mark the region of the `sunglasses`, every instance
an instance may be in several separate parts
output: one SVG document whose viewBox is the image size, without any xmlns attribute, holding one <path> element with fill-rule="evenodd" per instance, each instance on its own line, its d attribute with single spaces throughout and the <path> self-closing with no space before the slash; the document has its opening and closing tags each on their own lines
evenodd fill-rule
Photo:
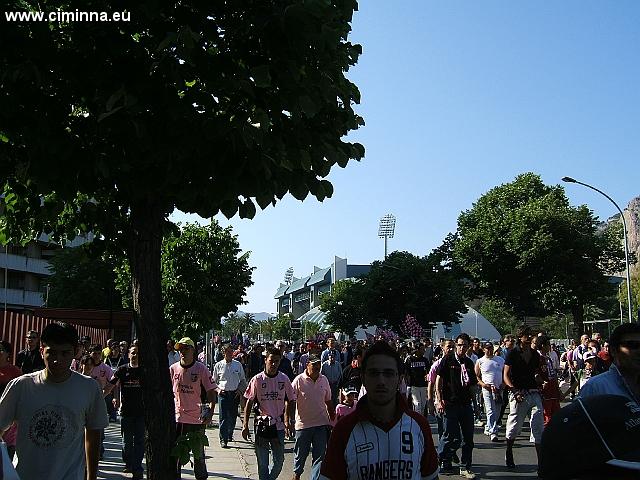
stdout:
<svg viewBox="0 0 640 480">
<path fill-rule="evenodd" d="M 627 348 L 631 350 L 636 350 L 640 349 L 640 340 L 628 340 L 626 341 L 622 341 L 620 342 L 620 346 Z"/>
</svg>

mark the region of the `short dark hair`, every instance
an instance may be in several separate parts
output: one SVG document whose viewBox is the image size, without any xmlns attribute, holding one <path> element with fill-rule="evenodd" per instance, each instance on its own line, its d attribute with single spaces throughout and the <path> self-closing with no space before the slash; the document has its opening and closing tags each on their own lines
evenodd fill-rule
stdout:
<svg viewBox="0 0 640 480">
<path fill-rule="evenodd" d="M 279 348 L 273 347 L 268 347 L 266 350 L 265 358 L 269 356 L 269 355 L 282 357 L 282 354 Z"/>
<path fill-rule="evenodd" d="M 461 340 L 466 340 L 470 345 L 471 341 L 471 340 L 469 335 L 465 333 L 461 333 L 455 338 L 455 342 L 456 344 L 458 340 L 463 339 Z"/>
<path fill-rule="evenodd" d="M 81 357 L 80 362 L 81 365 L 86 365 L 87 363 L 92 362 L 93 364 L 93 359 L 90 355 L 86 354 Z"/>
<path fill-rule="evenodd" d="M 375 355 L 385 355 L 390 357 L 394 359 L 396 363 L 398 372 L 399 374 L 402 373 L 402 361 L 397 351 L 390 346 L 386 341 L 381 340 L 376 342 L 365 352 L 362 362 L 362 371 L 366 371 L 366 366 L 370 358 Z"/>
<path fill-rule="evenodd" d="M 6 353 L 7 352 L 10 357 L 13 351 L 12 345 L 7 341 L 4 340 L 0 341 L 0 344 Z"/>
<path fill-rule="evenodd" d="M 518 328 L 517 332 L 516 333 L 517 339 L 519 339 L 523 336 L 528 335 L 526 336 L 530 336 L 532 335 L 532 331 L 530 326 L 526 324 L 521 324 Z"/>
<path fill-rule="evenodd" d="M 57 345 L 67 344 L 71 345 L 75 348 L 78 342 L 78 332 L 74 326 L 66 323 L 51 323 L 44 328 L 40 339 L 41 345 L 59 344 Z"/>
<path fill-rule="evenodd" d="M 545 345 L 550 345 L 550 340 L 548 336 L 544 335 L 539 335 L 535 338 L 537 338 L 536 347 L 539 348 Z"/>
<path fill-rule="evenodd" d="M 360 356 L 363 356 L 363 352 L 362 348 L 357 347 L 353 352 L 353 357 L 354 359 Z"/>
<path fill-rule="evenodd" d="M 99 344 L 92 344 L 88 350 L 88 351 L 92 353 L 95 352 L 102 352 L 102 346 Z"/>
<path fill-rule="evenodd" d="M 27 335 L 36 335 L 38 337 L 40 336 L 39 332 L 35 330 L 28 330 L 27 333 Z"/>
<path fill-rule="evenodd" d="M 615 352 L 617 352 L 620 346 L 620 342 L 622 341 L 622 337 L 628 334 L 640 333 L 640 323 L 633 322 L 631 323 L 624 323 L 615 328 L 610 337 L 609 342 L 609 350 L 611 355 L 615 357 Z"/>
</svg>

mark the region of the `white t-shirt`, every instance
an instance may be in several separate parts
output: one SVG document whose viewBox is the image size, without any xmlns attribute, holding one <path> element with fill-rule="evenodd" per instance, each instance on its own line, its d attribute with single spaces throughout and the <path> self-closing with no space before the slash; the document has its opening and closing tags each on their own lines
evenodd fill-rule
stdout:
<svg viewBox="0 0 640 480">
<path fill-rule="evenodd" d="M 503 381 L 503 371 L 505 363 L 504 359 L 502 357 L 494 355 L 492 358 L 482 357 L 477 360 L 481 374 L 481 378 L 484 383 L 492 385 L 499 389 Z"/>
<path fill-rule="evenodd" d="M 62 480 L 84 480 L 85 462 L 84 433 L 86 429 L 97 430 L 106 428 L 109 423 L 104 399 L 101 390 L 95 380 L 73 371 L 68 379 L 60 383 L 49 382 L 44 379 L 44 369 L 14 379 L 7 386 L 0 400 L 0 429 L 5 429 L 15 420 L 18 426 L 16 449 L 19 461 L 16 469 L 21 479 Z"/>
<path fill-rule="evenodd" d="M 216 383 L 221 391 L 235 391 L 240 387 L 244 390 L 246 387 L 246 380 L 244 370 L 241 363 L 233 359 L 230 363 L 223 359 L 215 364 L 213 370 L 213 382 Z"/>
</svg>

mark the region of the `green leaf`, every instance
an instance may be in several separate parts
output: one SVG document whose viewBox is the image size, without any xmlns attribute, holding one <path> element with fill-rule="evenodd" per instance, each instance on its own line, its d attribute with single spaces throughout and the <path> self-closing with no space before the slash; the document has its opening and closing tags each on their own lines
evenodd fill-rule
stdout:
<svg viewBox="0 0 640 480">
<path fill-rule="evenodd" d="M 303 113 L 309 118 L 313 118 L 319 111 L 318 107 L 309 96 L 304 95 L 299 98 L 299 103 Z"/>
<path fill-rule="evenodd" d="M 2 143 L 7 143 L 9 142 L 9 138 L 2 132 L 0 132 L 0 141 L 4 142 Z"/>
<path fill-rule="evenodd" d="M 272 81 L 268 65 L 263 65 L 252 68 L 250 71 L 251 76 L 253 79 L 256 86 L 262 88 L 266 88 L 270 86 Z"/>
</svg>

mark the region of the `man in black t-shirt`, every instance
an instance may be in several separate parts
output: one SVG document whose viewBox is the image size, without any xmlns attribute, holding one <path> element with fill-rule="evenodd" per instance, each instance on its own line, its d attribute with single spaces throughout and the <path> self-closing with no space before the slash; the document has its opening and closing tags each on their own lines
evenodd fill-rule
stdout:
<svg viewBox="0 0 640 480">
<path fill-rule="evenodd" d="M 125 465 L 124 471 L 133 473 L 133 479 L 143 479 L 142 461 L 144 457 L 144 436 L 145 432 L 144 411 L 140 381 L 140 370 L 138 362 L 138 345 L 133 345 L 129 350 L 129 364 L 121 366 L 117 369 L 109 383 L 105 387 L 104 392 L 106 396 L 119 382 L 121 389 L 121 433 L 123 441 L 122 454 Z"/>
<path fill-rule="evenodd" d="M 444 431 L 438 448 L 438 452 L 441 464 L 441 473 L 452 473 L 452 456 L 460 445 L 462 449 L 462 456 L 460 466 L 460 476 L 469 479 L 475 479 L 475 474 L 471 471 L 474 429 L 474 414 L 472 404 L 473 387 L 477 384 L 473 361 L 467 356 L 466 352 L 470 345 L 470 339 L 467 334 L 463 333 L 456 338 L 455 347 L 455 352 L 447 354 L 441 362 L 438 368 L 435 386 L 436 406 L 436 411 L 443 416 L 443 427 Z"/>
<path fill-rule="evenodd" d="M 405 360 L 405 378 L 407 385 L 407 389 L 408 403 L 413 406 L 413 410 L 421 414 L 424 414 L 427 398 L 427 387 L 426 376 L 429 370 L 429 364 L 424 356 L 425 348 L 423 344 L 418 343 L 415 346 L 416 350 Z"/>
<path fill-rule="evenodd" d="M 350 365 L 349 365 L 343 369 L 342 375 L 339 386 L 342 389 L 350 386 L 354 388 L 359 392 L 363 384 L 360 365 L 362 360 L 363 354 L 362 350 L 358 348 L 353 353 L 353 358 Z"/>
<path fill-rule="evenodd" d="M 508 467 L 514 468 L 515 464 L 512 450 L 516 437 L 520 434 L 526 415 L 530 416 L 531 436 L 534 440 L 539 461 L 540 444 L 544 425 L 542 397 L 540 393 L 541 379 L 535 379 L 541 365 L 540 354 L 531 348 L 532 332 L 528 325 L 522 325 L 517 334 L 519 344 L 511 350 L 505 360 L 503 379 L 505 385 L 509 390 L 509 408 L 510 412 L 507 420 L 506 435 L 507 447 L 505 455 L 505 462 Z"/>
<path fill-rule="evenodd" d="M 22 374 L 26 374 L 41 370 L 45 368 L 44 362 L 39 347 L 39 333 L 33 330 L 28 330 L 26 337 L 26 348 L 18 353 L 16 357 L 15 365 L 22 370 Z"/>
</svg>

